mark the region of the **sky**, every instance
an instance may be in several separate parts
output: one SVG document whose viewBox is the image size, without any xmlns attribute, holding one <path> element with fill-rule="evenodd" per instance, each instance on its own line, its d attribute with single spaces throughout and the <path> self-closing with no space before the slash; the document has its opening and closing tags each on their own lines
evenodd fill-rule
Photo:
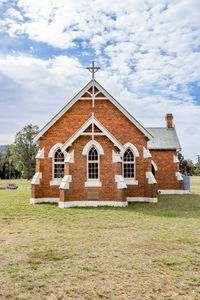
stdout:
<svg viewBox="0 0 200 300">
<path fill-rule="evenodd" d="M 0 144 L 9 144 L 14 142 L 15 134 L 26 125 L 30 123 L 37 125 L 41 128 L 75 95 L 91 80 L 91 75 L 86 68 L 90 65 L 92 60 L 101 68 L 95 75 L 96 80 L 140 122 L 145 127 L 165 127 L 165 113 L 172 113 L 174 117 L 174 122 L 180 141 L 184 157 L 197 161 L 196 155 L 200 153 L 200 13 L 199 0 L 78 0 L 16 0 L 10 1 L 0 0 Z"/>
</svg>

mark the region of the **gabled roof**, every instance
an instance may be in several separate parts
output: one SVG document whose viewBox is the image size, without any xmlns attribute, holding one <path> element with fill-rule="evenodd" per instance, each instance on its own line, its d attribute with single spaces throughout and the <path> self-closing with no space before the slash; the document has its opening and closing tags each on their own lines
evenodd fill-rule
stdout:
<svg viewBox="0 0 200 300">
<path fill-rule="evenodd" d="M 92 115 L 75 133 L 64 143 L 61 150 L 63 151 L 73 144 L 74 141 L 92 124 L 96 125 L 101 131 L 102 133 L 103 134 L 109 138 L 113 143 L 116 147 L 117 146 L 123 153 L 124 149 L 122 145 L 107 129 Z M 95 133 L 94 134 L 95 136 Z"/>
<path fill-rule="evenodd" d="M 111 101 L 131 122 L 149 139 L 152 139 L 152 135 L 148 131 L 148 130 L 143 127 L 127 110 L 104 89 L 96 80 L 92 80 L 66 105 L 64 106 L 62 110 L 51 119 L 40 131 L 35 137 L 33 141 L 35 142 L 53 125 L 57 120 L 61 118 L 61 116 L 69 110 L 72 106 L 74 104 L 80 99 L 82 95 L 83 95 L 93 86 L 95 86 L 101 93 L 105 95 L 107 99 Z"/>
<path fill-rule="evenodd" d="M 171 129 L 170 129 L 163 127 L 159 127 L 157 128 L 147 128 L 147 129 L 154 137 L 155 138 L 149 141 L 148 140 L 147 146 L 148 144 L 148 149 L 152 150 L 155 149 L 171 150 L 175 149 L 176 150 L 180 150 L 181 148 L 181 147 L 175 128 Z"/>
</svg>

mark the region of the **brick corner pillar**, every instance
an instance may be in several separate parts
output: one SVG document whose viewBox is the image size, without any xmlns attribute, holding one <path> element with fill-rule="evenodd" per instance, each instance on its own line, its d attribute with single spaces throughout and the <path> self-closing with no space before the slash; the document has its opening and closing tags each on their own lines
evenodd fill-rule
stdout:
<svg viewBox="0 0 200 300">
<path fill-rule="evenodd" d="M 126 202 L 127 192 L 127 188 L 118 188 L 117 186 L 117 182 L 116 184 L 116 191 L 115 195 L 116 199 L 115 200 L 117 201 Z M 121 175 L 122 173 L 122 162 L 116 162 L 115 165 L 115 174 L 117 175 Z"/>
<path fill-rule="evenodd" d="M 64 178 L 63 177 L 64 181 L 63 183 L 63 180 L 60 186 L 59 200 L 60 202 L 64 202 L 69 201 L 69 182 L 70 182 L 72 181 L 68 180 L 65 181 L 66 176 L 67 177 L 71 175 L 69 175 L 70 173 L 70 164 L 69 162 L 65 162 L 65 166 L 64 171 L 65 169 Z"/>
</svg>

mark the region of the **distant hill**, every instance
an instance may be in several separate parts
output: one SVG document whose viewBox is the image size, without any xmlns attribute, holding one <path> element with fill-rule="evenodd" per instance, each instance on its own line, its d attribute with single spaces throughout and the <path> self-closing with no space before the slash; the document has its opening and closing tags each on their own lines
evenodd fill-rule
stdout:
<svg viewBox="0 0 200 300">
<path fill-rule="evenodd" d="M 1 153 L 5 151 L 5 149 L 6 145 L 0 145 L 0 151 Z"/>
</svg>

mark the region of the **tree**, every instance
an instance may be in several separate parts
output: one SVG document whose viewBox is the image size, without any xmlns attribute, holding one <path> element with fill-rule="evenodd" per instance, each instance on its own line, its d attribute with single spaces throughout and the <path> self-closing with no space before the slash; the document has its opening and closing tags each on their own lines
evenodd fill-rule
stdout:
<svg viewBox="0 0 200 300">
<path fill-rule="evenodd" d="M 192 161 L 193 160 L 185 160 L 182 154 L 180 153 L 178 153 L 178 157 L 180 162 L 180 170 L 181 174 L 187 175 L 190 176 L 194 175 L 195 167 Z"/>
<path fill-rule="evenodd" d="M 15 165 L 13 160 L 11 156 L 11 148 L 8 144 L 5 148 L 4 152 L 0 153 L 0 178 L 2 179 L 6 179 L 17 178 L 21 177 L 21 172 L 15 168 Z"/>
<path fill-rule="evenodd" d="M 38 126 L 36 125 L 29 124 L 16 134 L 15 141 L 14 145 L 12 145 L 11 150 L 12 154 L 12 158 L 15 162 L 16 167 L 17 169 L 22 171 L 23 177 L 23 178 L 30 179 L 34 175 L 35 171 L 35 157 L 37 153 L 39 148 L 39 144 L 37 143 L 33 143 L 33 139 L 35 135 L 39 132 L 38 130 Z"/>
</svg>

